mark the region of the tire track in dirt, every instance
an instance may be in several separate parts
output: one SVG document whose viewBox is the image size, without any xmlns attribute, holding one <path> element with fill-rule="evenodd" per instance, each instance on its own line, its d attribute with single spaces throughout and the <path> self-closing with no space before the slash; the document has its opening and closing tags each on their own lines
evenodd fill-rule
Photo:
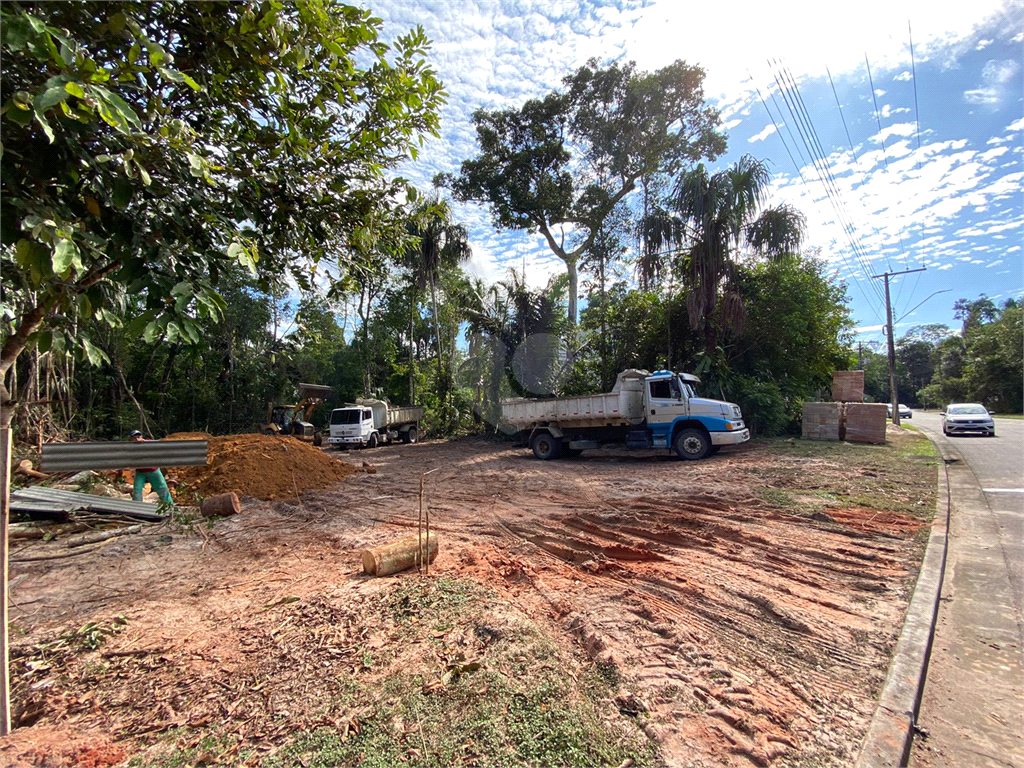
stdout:
<svg viewBox="0 0 1024 768">
<path fill-rule="evenodd" d="M 747 764 L 767 765 L 786 752 L 823 755 L 821 738 L 840 722 L 866 724 L 873 706 L 870 681 L 884 675 L 887 635 L 877 629 L 900 621 L 888 604 L 905 582 L 912 520 L 853 510 L 830 510 L 818 520 L 768 506 L 742 484 L 721 484 L 729 469 L 727 453 L 701 465 L 628 459 L 537 462 L 524 450 L 470 442 L 417 446 L 397 460 L 379 463 L 390 479 L 375 475 L 374 493 L 394 493 L 398 504 L 379 518 L 401 525 L 416 517 L 416 487 L 420 473 L 441 466 L 426 482 L 432 521 L 480 575 L 524 610 L 549 617 L 598 663 L 611 663 L 622 674 L 621 708 L 651 713 L 649 731 L 676 763 Z"/>
</svg>

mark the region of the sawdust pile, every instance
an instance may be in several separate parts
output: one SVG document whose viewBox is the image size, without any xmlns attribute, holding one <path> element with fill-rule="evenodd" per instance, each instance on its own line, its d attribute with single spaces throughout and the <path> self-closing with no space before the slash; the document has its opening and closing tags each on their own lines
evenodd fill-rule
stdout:
<svg viewBox="0 0 1024 768">
<path fill-rule="evenodd" d="M 208 439 L 209 461 L 206 467 L 182 467 L 169 470 L 169 476 L 179 483 L 178 494 L 190 493 L 205 497 L 233 491 L 240 495 L 266 500 L 297 497 L 304 490 L 320 489 L 342 480 L 358 471 L 355 467 L 326 455 L 319 449 L 292 437 L 252 434 L 212 437 L 202 433 L 178 433 L 166 439 Z"/>
</svg>

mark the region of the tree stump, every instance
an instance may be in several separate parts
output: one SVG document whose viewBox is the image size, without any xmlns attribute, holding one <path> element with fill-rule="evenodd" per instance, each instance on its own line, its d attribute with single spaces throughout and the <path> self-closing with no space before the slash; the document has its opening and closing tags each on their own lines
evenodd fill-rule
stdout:
<svg viewBox="0 0 1024 768">
<path fill-rule="evenodd" d="M 240 502 L 237 495 L 233 492 L 230 492 L 210 497 L 203 500 L 200 510 L 203 517 L 227 516 L 239 514 L 241 510 Z"/>
</svg>

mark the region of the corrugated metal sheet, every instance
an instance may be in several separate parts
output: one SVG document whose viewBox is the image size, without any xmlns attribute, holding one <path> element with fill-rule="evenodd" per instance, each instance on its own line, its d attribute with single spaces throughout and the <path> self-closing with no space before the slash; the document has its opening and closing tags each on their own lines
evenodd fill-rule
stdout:
<svg viewBox="0 0 1024 768">
<path fill-rule="evenodd" d="M 12 502 L 35 504 L 46 504 L 49 509 L 64 510 L 68 511 L 85 509 L 108 512 L 134 517 L 145 520 L 160 521 L 165 517 L 158 513 L 156 505 L 147 503 L 92 495 L 92 494 L 60 490 L 36 486 L 18 490 L 11 493 Z"/>
<path fill-rule="evenodd" d="M 136 443 L 126 442 L 60 443 L 44 444 L 42 448 L 42 471 L 50 473 L 84 470 L 104 470 L 149 467 L 202 466 L 208 463 L 208 442 L 204 440 L 169 440 Z"/>
</svg>

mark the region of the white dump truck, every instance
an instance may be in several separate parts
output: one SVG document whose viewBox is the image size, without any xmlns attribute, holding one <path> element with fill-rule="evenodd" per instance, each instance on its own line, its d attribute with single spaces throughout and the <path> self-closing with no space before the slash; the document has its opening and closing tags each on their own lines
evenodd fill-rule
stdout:
<svg viewBox="0 0 1024 768">
<path fill-rule="evenodd" d="M 697 397 L 695 386 L 701 380 L 692 374 L 630 369 L 619 374 L 611 393 L 558 398 L 505 400 L 502 404 L 503 421 L 526 436 L 536 457 L 540 459 L 554 459 L 566 453 L 570 455 L 609 444 L 617 444 L 632 448 L 671 448 L 683 459 L 698 460 L 716 452 L 722 446 L 741 444 L 749 439 L 749 431 L 744 424 L 740 408 L 736 404 Z"/>
<path fill-rule="evenodd" d="M 419 406 L 391 406 L 385 400 L 359 398 L 355 403 L 332 410 L 330 418 L 328 444 L 332 446 L 353 446 L 373 448 L 380 444 L 395 442 L 400 439 L 407 444 L 418 441 L 420 422 L 423 416 L 423 408 Z"/>
</svg>

